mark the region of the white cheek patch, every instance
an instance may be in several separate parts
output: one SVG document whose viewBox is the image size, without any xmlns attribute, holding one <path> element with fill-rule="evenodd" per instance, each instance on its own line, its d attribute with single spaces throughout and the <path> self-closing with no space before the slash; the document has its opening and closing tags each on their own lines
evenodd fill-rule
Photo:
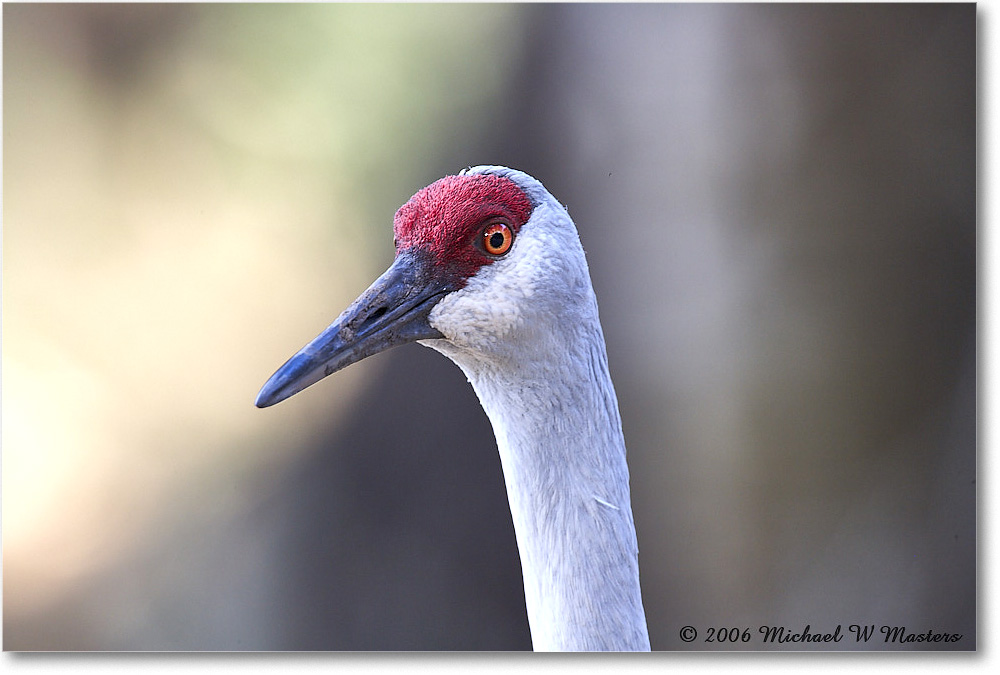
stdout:
<svg viewBox="0 0 1000 675">
<path fill-rule="evenodd" d="M 519 275 L 512 258 L 505 258 L 483 268 L 469 280 L 465 287 L 444 297 L 434 308 L 429 315 L 430 324 L 457 346 L 487 350 L 509 337 L 512 332 L 519 327 L 523 319 L 523 302 L 534 295 L 533 280 Z"/>
<path fill-rule="evenodd" d="M 520 230 L 509 253 L 491 264 L 483 266 L 468 282 L 465 287 L 442 298 L 429 315 L 430 324 L 444 335 L 454 346 L 479 353 L 483 356 L 516 346 L 516 333 L 525 329 L 528 322 L 536 328 L 566 315 L 566 304 L 571 301 L 580 276 L 586 277 L 587 273 L 578 237 L 563 208 L 544 203 L 537 206 L 531 218 Z"/>
</svg>

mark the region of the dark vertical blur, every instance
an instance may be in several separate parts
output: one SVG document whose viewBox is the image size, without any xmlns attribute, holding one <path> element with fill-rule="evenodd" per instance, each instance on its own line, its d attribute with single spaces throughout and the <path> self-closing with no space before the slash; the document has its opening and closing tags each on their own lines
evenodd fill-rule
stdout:
<svg viewBox="0 0 1000 675">
<path fill-rule="evenodd" d="M 645 600 L 653 649 L 708 649 L 734 646 L 680 641 L 679 628 L 784 626 L 824 632 L 857 623 L 964 634 L 956 644 L 825 643 L 835 649 L 976 648 L 976 13 L 974 5 L 774 6 L 551 5 L 519 8 L 523 48 L 511 55 L 513 74 L 481 128 L 448 137 L 431 157 L 399 155 L 424 182 L 397 188 L 396 203 L 441 174 L 482 162 L 513 165 L 541 179 L 576 219 L 591 265 L 626 431 Z M 86 579 L 42 612 L 5 615 L 5 649 L 530 649 L 518 560 L 490 426 L 460 371 L 436 353 L 412 345 L 380 357 L 386 364 L 353 400 L 346 420 L 318 426 L 305 448 L 235 517 L 201 526 L 180 524 L 128 560 Z M 173 24 L 150 17 L 157 29 L 124 40 L 104 22 L 88 29 L 96 57 L 109 60 L 108 77 L 129 79 L 130 49 L 171 49 L 164 36 Z M 146 605 L 142 626 L 111 635 L 84 625 L 108 601 Z M 238 626 L 219 606 L 240 607 Z"/>
</svg>

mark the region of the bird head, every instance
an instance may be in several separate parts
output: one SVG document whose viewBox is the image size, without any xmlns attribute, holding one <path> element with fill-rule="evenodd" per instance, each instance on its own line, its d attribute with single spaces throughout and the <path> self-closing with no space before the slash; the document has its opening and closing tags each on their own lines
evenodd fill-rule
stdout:
<svg viewBox="0 0 1000 675">
<path fill-rule="evenodd" d="M 258 394 L 256 405 L 263 408 L 275 404 L 354 362 L 401 344 L 420 341 L 453 357 L 496 362 L 510 359 L 526 338 L 538 337 L 540 326 L 553 325 L 582 300 L 597 311 L 580 240 L 568 213 L 537 180 L 520 171 L 496 166 L 479 166 L 445 177 L 419 191 L 394 214 L 395 259 L 391 266 L 326 329 L 275 372 Z"/>
</svg>

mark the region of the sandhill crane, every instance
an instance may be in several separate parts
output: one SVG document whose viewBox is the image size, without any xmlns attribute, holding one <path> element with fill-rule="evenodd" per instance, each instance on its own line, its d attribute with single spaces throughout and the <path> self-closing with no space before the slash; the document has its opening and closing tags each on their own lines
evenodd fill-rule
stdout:
<svg viewBox="0 0 1000 675">
<path fill-rule="evenodd" d="M 446 355 L 465 372 L 491 422 L 496 436 L 522 568 L 526 606 L 534 650 L 649 650 L 649 641 L 640 592 L 637 543 L 631 508 L 626 453 L 617 400 L 610 376 L 598 308 L 581 242 L 568 212 L 538 181 L 523 172 L 499 166 L 478 166 L 441 179 L 416 193 L 394 216 L 396 258 L 390 267 L 322 333 L 291 358 L 267 381 L 255 400 L 258 408 L 273 405 L 352 363 L 397 345 L 416 341 Z"/>
</svg>

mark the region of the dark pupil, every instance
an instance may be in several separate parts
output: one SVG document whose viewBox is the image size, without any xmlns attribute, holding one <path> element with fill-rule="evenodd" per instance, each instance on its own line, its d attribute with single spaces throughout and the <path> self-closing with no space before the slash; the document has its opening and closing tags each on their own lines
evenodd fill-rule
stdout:
<svg viewBox="0 0 1000 675">
<path fill-rule="evenodd" d="M 489 239 L 490 247 L 494 249 L 498 249 L 501 248 L 504 242 L 504 234 L 500 232 L 496 232 L 491 235 Z"/>
</svg>

